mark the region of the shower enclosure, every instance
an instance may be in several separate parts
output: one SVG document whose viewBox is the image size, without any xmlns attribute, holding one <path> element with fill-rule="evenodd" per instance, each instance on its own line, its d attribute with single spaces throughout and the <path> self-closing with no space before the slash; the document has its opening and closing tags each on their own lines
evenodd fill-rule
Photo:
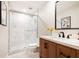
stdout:
<svg viewBox="0 0 79 59">
<path fill-rule="evenodd" d="M 38 31 L 38 22 L 37 18 L 39 18 L 35 15 L 33 15 L 25 14 L 13 11 L 11 11 L 9 12 L 10 18 L 10 23 L 9 21 L 10 27 L 9 25 L 10 31 L 9 35 L 10 33 L 9 45 L 9 53 L 16 51 L 21 50 L 30 46 L 36 45 L 38 40 L 38 35 L 37 35 L 38 33 L 37 29 Z"/>
</svg>

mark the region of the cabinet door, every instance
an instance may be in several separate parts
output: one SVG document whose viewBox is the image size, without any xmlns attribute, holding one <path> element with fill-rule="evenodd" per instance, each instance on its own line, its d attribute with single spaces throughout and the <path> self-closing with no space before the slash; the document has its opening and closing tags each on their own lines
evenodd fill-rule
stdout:
<svg viewBox="0 0 79 59">
<path fill-rule="evenodd" d="M 49 51 L 49 58 L 56 58 L 56 44 L 51 42 L 48 43 Z"/>
<path fill-rule="evenodd" d="M 59 45 L 57 45 L 57 57 L 60 58 L 75 58 L 76 56 L 76 51 L 73 49 L 65 46 Z"/>
<path fill-rule="evenodd" d="M 40 41 L 40 57 L 43 58 L 48 58 L 48 42 L 45 40 L 41 38 Z"/>
<path fill-rule="evenodd" d="M 77 50 L 77 52 L 76 57 L 79 58 L 79 50 Z"/>
</svg>

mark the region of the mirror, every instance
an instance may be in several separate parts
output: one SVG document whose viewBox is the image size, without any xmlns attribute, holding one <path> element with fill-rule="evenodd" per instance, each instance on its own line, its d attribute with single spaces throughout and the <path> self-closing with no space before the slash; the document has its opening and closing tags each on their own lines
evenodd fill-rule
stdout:
<svg viewBox="0 0 79 59">
<path fill-rule="evenodd" d="M 0 25 L 7 26 L 7 7 L 5 2 L 4 1 L 0 1 Z"/>
<path fill-rule="evenodd" d="M 64 29 L 79 29 L 79 1 L 57 1 L 55 5 L 55 29 L 59 30 Z"/>
<path fill-rule="evenodd" d="M 1 3 L 1 11 L 2 15 L 1 24 L 5 26 L 7 25 L 7 7 L 5 2 L 3 0 Z"/>
</svg>

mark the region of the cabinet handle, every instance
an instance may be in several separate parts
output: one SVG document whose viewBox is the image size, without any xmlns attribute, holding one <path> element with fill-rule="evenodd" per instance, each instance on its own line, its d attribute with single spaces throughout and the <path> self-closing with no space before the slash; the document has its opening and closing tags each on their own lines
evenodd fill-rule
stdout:
<svg viewBox="0 0 79 59">
<path fill-rule="evenodd" d="M 70 58 L 70 56 L 67 56 L 67 58 Z"/>
<path fill-rule="evenodd" d="M 70 56 L 68 56 L 64 55 L 61 51 L 60 54 L 61 57 L 70 58 Z"/>
<path fill-rule="evenodd" d="M 60 55 L 61 58 L 67 58 L 63 55 Z"/>
<path fill-rule="evenodd" d="M 63 54 L 61 51 L 60 54 Z"/>
<path fill-rule="evenodd" d="M 47 45 L 49 44 L 45 43 L 44 44 L 44 48 L 48 49 L 47 48 Z"/>
<path fill-rule="evenodd" d="M 60 53 L 60 57 L 66 57 L 61 51 Z"/>
</svg>

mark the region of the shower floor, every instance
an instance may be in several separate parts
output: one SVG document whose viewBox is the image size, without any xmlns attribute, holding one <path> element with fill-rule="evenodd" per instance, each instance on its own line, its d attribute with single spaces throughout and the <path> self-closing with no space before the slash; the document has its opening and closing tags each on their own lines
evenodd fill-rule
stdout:
<svg viewBox="0 0 79 59">
<path fill-rule="evenodd" d="M 25 48 L 25 49 L 19 52 L 13 53 L 7 56 L 7 58 L 39 58 L 39 52 L 37 52 L 39 51 L 35 52 L 35 48 L 31 47 L 33 48 L 28 47 L 30 48 Z"/>
</svg>

